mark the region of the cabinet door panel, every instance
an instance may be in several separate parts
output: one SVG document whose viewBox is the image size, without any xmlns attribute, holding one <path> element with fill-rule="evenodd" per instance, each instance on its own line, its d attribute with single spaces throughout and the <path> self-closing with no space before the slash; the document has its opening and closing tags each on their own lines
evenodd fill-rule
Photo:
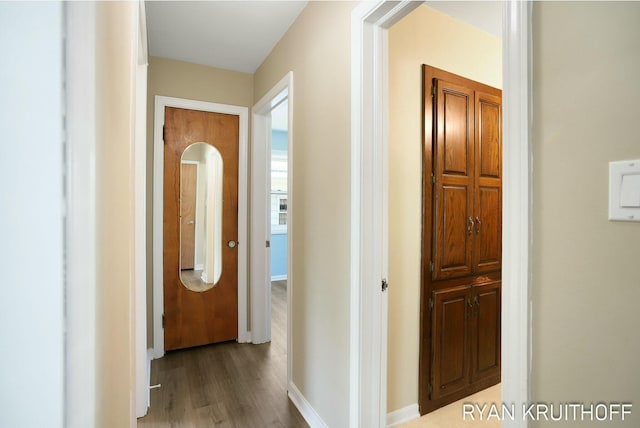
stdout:
<svg viewBox="0 0 640 428">
<path fill-rule="evenodd" d="M 475 96 L 476 136 L 475 183 L 474 187 L 475 195 L 474 208 L 475 212 L 474 257 L 473 264 L 475 273 L 483 273 L 500 270 L 502 250 L 501 246 L 502 236 L 501 220 L 502 204 L 501 158 L 502 154 L 501 112 L 501 97 L 476 91 Z"/>
<path fill-rule="evenodd" d="M 468 218 L 472 215 L 468 208 L 469 190 L 466 185 L 446 185 L 441 187 L 440 198 L 441 203 L 436 226 L 435 259 L 436 267 L 434 274 L 435 278 L 445 278 L 470 274 L 472 266 L 472 250 L 470 240 Z"/>
<path fill-rule="evenodd" d="M 444 81 L 441 88 L 440 104 L 442 113 L 438 122 L 440 137 L 439 144 L 443 158 L 443 173 L 447 174 L 469 176 L 470 162 L 472 158 L 472 135 L 473 131 L 470 127 L 470 93 L 466 92 L 466 88 L 457 87 L 452 85 L 447 86 Z"/>
<path fill-rule="evenodd" d="M 501 216 L 501 188 L 493 186 L 479 186 L 476 195 L 475 241 L 474 262 L 477 273 L 487 272 L 500 270 L 501 264 L 502 249 Z"/>
<path fill-rule="evenodd" d="M 473 214 L 473 193 L 474 127 L 474 94 L 471 89 L 445 81 L 436 79 L 436 108 L 435 121 L 436 127 L 434 172 L 436 177 L 435 189 L 435 216 L 433 238 L 433 258 L 434 266 L 432 278 L 436 280 L 468 275 L 472 273 L 472 247 L 469 221 Z"/>
<path fill-rule="evenodd" d="M 501 127 L 501 98 L 492 95 L 476 92 L 476 129 L 477 135 L 476 139 L 477 143 L 477 162 L 478 176 L 482 177 L 501 178 L 501 156 L 502 150 Z"/>
<path fill-rule="evenodd" d="M 471 354 L 472 368 L 472 382 L 494 376 L 500 377 L 501 329 L 501 286 L 499 281 L 480 286 L 474 286 L 473 311 L 471 326 L 473 331 L 471 335 L 472 350 Z"/>
<path fill-rule="evenodd" d="M 432 344 L 433 359 L 432 370 L 432 399 L 436 399 L 463 389 L 469 382 L 469 349 L 468 345 L 469 331 L 467 320 L 469 313 L 469 302 L 468 295 L 470 287 L 466 286 L 434 292 L 434 306 L 432 314 L 432 323 L 433 327 Z"/>
</svg>

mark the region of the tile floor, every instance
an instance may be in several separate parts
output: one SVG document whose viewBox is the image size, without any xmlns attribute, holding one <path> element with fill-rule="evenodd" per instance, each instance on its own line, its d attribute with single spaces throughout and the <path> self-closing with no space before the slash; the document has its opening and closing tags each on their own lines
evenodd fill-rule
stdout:
<svg viewBox="0 0 640 428">
<path fill-rule="evenodd" d="M 471 427 L 476 428 L 500 428 L 501 422 L 495 418 L 487 418 L 488 414 L 488 409 L 484 414 L 484 420 L 480 420 L 480 413 L 475 411 L 474 415 L 476 420 L 472 422 L 471 417 L 463 418 L 463 403 L 477 404 L 479 407 L 486 403 L 489 407 L 493 402 L 499 408 L 501 404 L 501 383 L 434 411 L 420 418 L 398 426 L 398 428 L 467 428 Z"/>
</svg>

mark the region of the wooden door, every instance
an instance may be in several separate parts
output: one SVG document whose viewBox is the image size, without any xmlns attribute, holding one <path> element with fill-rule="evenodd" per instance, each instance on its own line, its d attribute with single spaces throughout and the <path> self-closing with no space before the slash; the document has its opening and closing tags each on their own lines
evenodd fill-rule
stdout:
<svg viewBox="0 0 640 428">
<path fill-rule="evenodd" d="M 435 181 L 435 217 L 433 238 L 434 268 L 432 274 L 434 280 L 443 279 L 471 274 L 473 266 L 472 253 L 473 180 L 474 140 L 474 92 L 469 88 L 442 80 L 435 79 L 436 94 L 436 104 L 434 157 Z"/>
<path fill-rule="evenodd" d="M 469 384 L 469 332 L 468 317 L 470 316 L 471 304 L 469 297 L 470 286 L 463 286 L 450 289 L 441 290 L 434 292 L 434 307 L 432 312 L 433 340 L 432 346 L 433 352 L 431 399 L 437 399 L 464 389 Z"/>
<path fill-rule="evenodd" d="M 492 377 L 498 382 L 500 377 L 501 356 L 501 284 L 499 281 L 473 287 L 473 313 L 471 325 L 472 332 L 471 337 L 471 381 L 475 382 Z"/>
<path fill-rule="evenodd" d="M 423 71 L 423 215 L 421 321 L 419 400 L 420 413 L 424 414 L 467 396 L 500 381 L 500 323 L 501 237 L 502 173 L 501 91 L 446 71 L 424 65 Z"/>
<path fill-rule="evenodd" d="M 164 298 L 164 325 L 165 351 L 237 339 L 237 273 L 238 265 L 237 246 L 227 246 L 228 241 L 237 242 L 238 224 L 238 184 L 239 116 L 167 107 L 165 111 L 164 182 L 164 246 L 163 250 Z M 187 289 L 181 282 L 179 268 L 180 188 L 181 157 L 186 147 L 197 142 L 204 142 L 218 149 L 223 161 L 222 218 L 222 269 L 220 279 L 214 287 L 204 292 L 197 292 Z"/>
<path fill-rule="evenodd" d="M 475 95 L 476 137 L 475 182 L 475 208 L 474 267 L 476 274 L 501 270 L 502 243 L 502 190 L 502 171 L 501 164 L 502 144 L 501 121 L 501 97 L 477 91 Z"/>
<path fill-rule="evenodd" d="M 180 261 L 180 270 L 186 270 L 193 269 L 195 264 L 195 230 L 196 208 L 197 170 L 197 165 L 193 164 L 181 163 L 181 186 L 182 192 L 180 206 Z"/>
</svg>

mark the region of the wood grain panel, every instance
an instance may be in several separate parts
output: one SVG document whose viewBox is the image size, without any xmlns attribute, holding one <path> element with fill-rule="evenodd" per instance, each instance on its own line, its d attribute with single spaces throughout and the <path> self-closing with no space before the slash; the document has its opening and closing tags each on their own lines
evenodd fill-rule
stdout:
<svg viewBox="0 0 640 428">
<path fill-rule="evenodd" d="M 500 270 L 501 266 L 502 252 L 502 244 L 501 211 L 502 204 L 501 197 L 501 188 L 494 186 L 480 186 L 476 193 L 476 211 L 474 264 L 476 273 L 480 273 Z"/>
<path fill-rule="evenodd" d="M 464 88 L 445 82 L 440 82 L 440 90 L 442 111 L 438 126 L 442 126 L 442 134 L 441 145 L 443 157 L 443 174 L 469 175 L 469 164 L 472 151 L 473 135 L 470 131 L 472 94 L 468 93 Z"/>
<path fill-rule="evenodd" d="M 476 294 L 478 288 L 501 280 L 501 186 L 502 168 L 501 91 L 443 70 L 423 65 L 423 182 L 422 273 L 420 328 L 419 406 L 422 415 L 492 385 L 500 381 L 499 359 L 496 367 L 496 347 L 500 345 L 499 319 L 500 313 L 499 291 Z M 467 349 L 461 348 L 459 326 L 463 298 L 456 290 L 467 289 L 464 299 L 474 302 L 478 297 L 478 305 L 467 309 Z M 452 292 L 458 297 L 445 305 L 437 295 Z M 460 372 L 460 355 L 465 355 L 467 372 Z M 461 230 L 468 231 L 463 239 Z M 472 380 L 472 366 L 476 376 Z M 467 258 L 463 264 L 463 253 Z"/>
<path fill-rule="evenodd" d="M 471 251 L 467 221 L 470 215 L 468 209 L 469 189 L 465 186 L 444 185 L 441 190 L 442 198 L 441 208 L 438 213 L 437 237 L 436 267 L 434 273 L 435 278 L 445 278 L 457 275 L 462 275 L 470 273 L 472 268 Z"/>
<path fill-rule="evenodd" d="M 501 156 L 502 150 L 501 127 L 501 98 L 487 94 L 476 92 L 476 101 L 477 129 L 478 133 L 477 138 L 478 156 L 477 167 L 479 176 L 486 177 L 501 178 Z"/>
<path fill-rule="evenodd" d="M 472 325 L 473 332 L 472 336 L 472 382 L 482 379 L 492 377 L 499 379 L 501 363 L 501 342 L 500 338 L 501 330 L 501 282 L 495 282 L 479 286 L 473 287 L 474 291 L 473 307 L 474 313 Z"/>
<path fill-rule="evenodd" d="M 238 221 L 238 154 L 239 120 L 238 116 L 166 107 L 165 113 L 164 182 L 164 243 L 163 254 L 165 337 L 165 350 L 171 350 L 237 339 L 237 247 L 231 249 L 224 244 L 230 240 L 237 241 Z M 183 151 L 190 145 L 197 142 L 204 142 L 213 146 L 220 152 L 224 164 L 223 182 L 222 273 L 219 281 L 215 287 L 205 292 L 190 291 L 182 284 L 179 274 L 180 180 L 180 162 Z"/>
<path fill-rule="evenodd" d="M 433 323 L 434 331 L 433 335 L 435 354 L 434 352 L 432 398 L 438 398 L 464 388 L 468 382 L 468 330 L 467 317 L 468 295 L 469 287 L 461 287 L 453 289 L 434 292 L 434 300 Z"/>
</svg>

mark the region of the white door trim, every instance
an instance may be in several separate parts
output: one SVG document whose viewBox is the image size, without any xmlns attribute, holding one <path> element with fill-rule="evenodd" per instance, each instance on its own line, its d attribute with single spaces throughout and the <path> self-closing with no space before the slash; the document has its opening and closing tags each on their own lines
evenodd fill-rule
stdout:
<svg viewBox="0 0 640 428">
<path fill-rule="evenodd" d="M 292 299 L 294 287 L 292 270 L 293 266 L 293 229 L 294 211 L 292 179 L 293 175 L 293 72 L 288 72 L 275 86 L 256 103 L 252 109 L 252 128 L 253 126 L 251 153 L 252 157 L 251 252 L 251 302 L 252 326 L 251 330 L 253 343 L 263 343 L 271 340 L 271 321 L 270 254 L 264 242 L 270 239 L 270 219 L 267 214 L 269 205 L 270 181 L 268 163 L 271 145 L 270 130 L 271 132 L 270 111 L 282 101 L 281 93 L 287 90 L 288 108 L 288 148 L 287 161 L 288 165 L 287 184 L 288 191 L 287 210 L 287 261 L 288 265 L 287 302 L 287 385 L 291 385 L 292 375 Z"/>
<path fill-rule="evenodd" d="M 379 289 L 381 280 L 386 277 L 388 261 L 387 218 L 387 84 L 388 80 L 387 63 L 388 58 L 386 29 L 420 5 L 418 1 L 384 1 L 362 2 L 352 13 L 351 79 L 352 83 L 351 219 L 350 384 L 350 427 L 384 427 L 386 418 L 387 296 Z M 530 279 L 530 227 L 531 217 L 530 162 L 532 157 L 530 148 L 531 16 L 531 3 L 511 0 L 505 4 L 503 21 L 504 103 L 504 144 L 503 237 L 503 304 L 502 327 L 503 348 L 502 367 L 503 402 L 520 404 L 528 402 L 531 360 Z M 504 421 L 505 427 L 527 427 L 527 421 Z"/>
<path fill-rule="evenodd" d="M 250 340 L 247 325 L 247 252 L 248 248 L 247 223 L 247 191 L 248 129 L 248 107 L 213 103 L 186 99 L 161 96 L 155 96 L 154 123 L 154 186 L 153 193 L 154 197 L 153 208 L 153 302 L 154 358 L 161 358 L 164 354 L 164 331 L 162 327 L 163 301 L 163 187 L 164 161 L 164 145 L 162 136 L 163 132 L 165 107 L 173 107 L 219 113 L 239 116 L 239 165 L 238 190 L 238 342 L 246 342 Z"/>
<path fill-rule="evenodd" d="M 69 2 L 65 7 L 66 53 L 65 88 L 67 125 L 65 190 L 67 199 L 67 209 L 65 245 L 66 259 L 66 325 L 65 426 L 71 428 L 89 427 L 95 425 L 96 401 L 96 202 L 96 174 L 95 170 L 96 126 L 96 2 Z"/>
<path fill-rule="evenodd" d="M 135 341 L 135 372 L 136 380 L 135 406 L 136 418 L 146 415 L 150 402 L 149 378 L 150 366 L 147 356 L 147 260 L 146 241 L 147 229 L 146 212 L 147 174 L 147 83 L 148 61 L 146 16 L 145 1 L 138 0 L 137 14 L 133 17 L 136 21 L 137 34 L 136 49 L 137 58 L 135 76 L 135 129 L 132 184 L 133 189 L 131 204 L 134 212 L 133 227 L 133 249 L 134 258 L 133 281 L 135 289 L 134 305 Z"/>
<path fill-rule="evenodd" d="M 503 147 L 503 221 L 502 316 L 502 402 L 515 403 L 517 409 L 529 401 L 531 394 L 530 378 L 532 358 L 532 330 L 531 269 L 530 260 L 532 253 L 531 229 L 532 221 L 532 166 L 533 157 L 530 131 L 532 106 L 531 88 L 532 74 L 532 2 L 512 0 L 505 3 L 503 17 Z M 529 423 L 516 415 L 515 421 L 503 420 L 503 428 L 527 427 Z"/>
</svg>

